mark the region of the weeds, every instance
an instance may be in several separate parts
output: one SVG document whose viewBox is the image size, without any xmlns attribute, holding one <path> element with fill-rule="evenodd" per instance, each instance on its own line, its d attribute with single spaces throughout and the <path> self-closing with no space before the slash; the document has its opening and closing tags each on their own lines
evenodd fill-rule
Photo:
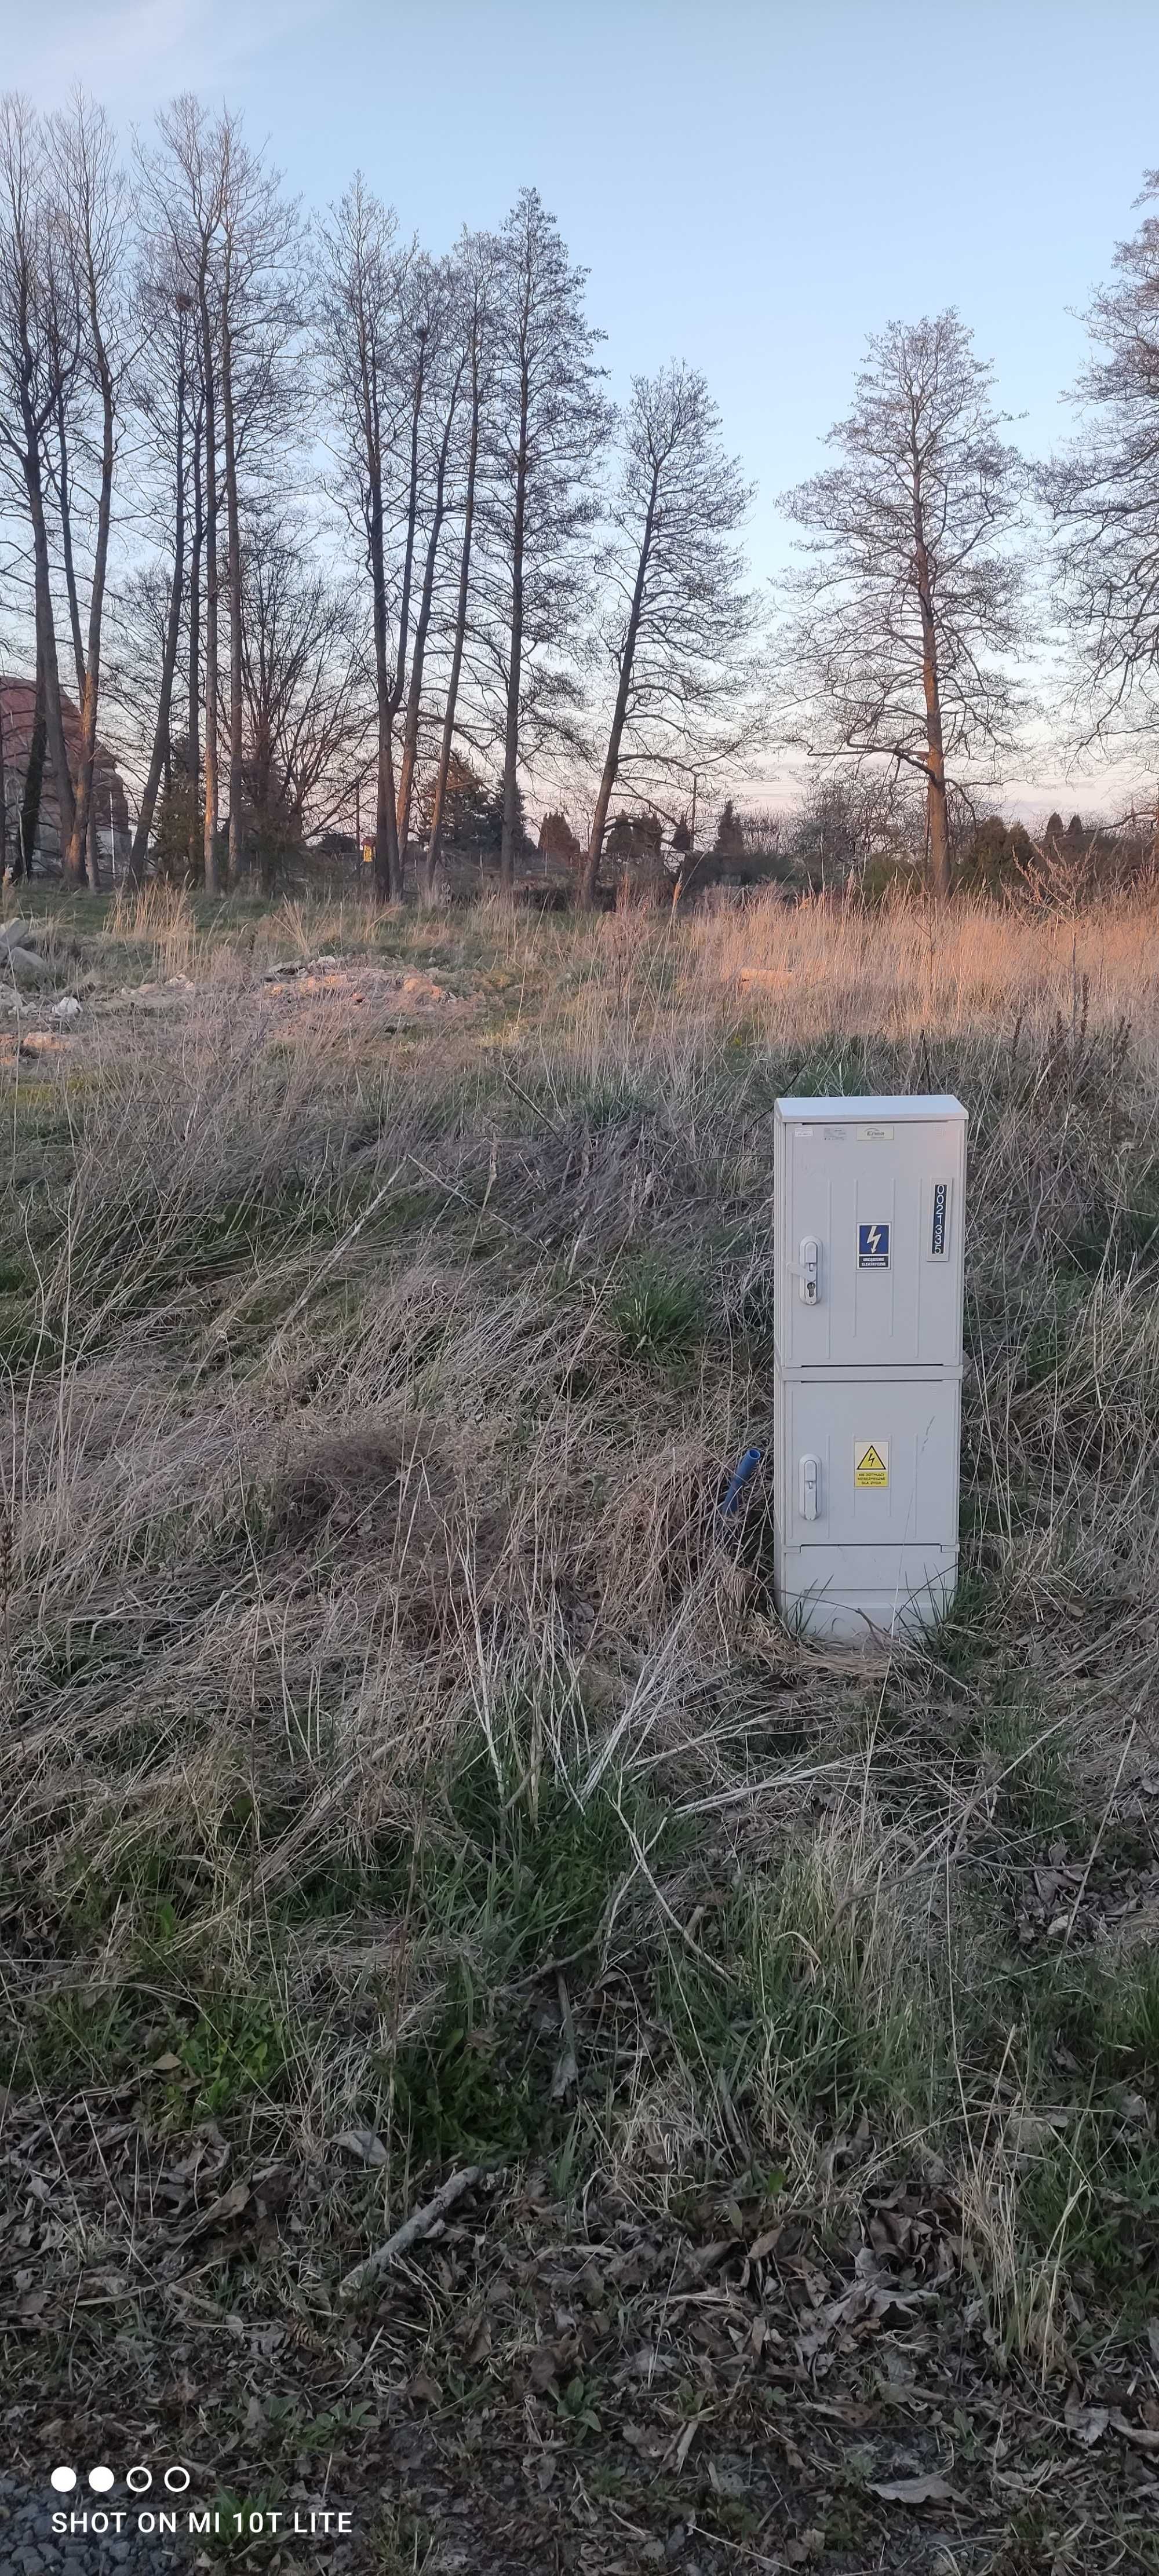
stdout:
<svg viewBox="0 0 1159 2576">
<path fill-rule="evenodd" d="M 1056 928 L 963 905 L 934 955 L 920 916 L 767 905 L 660 926 L 645 916 L 581 925 L 214 907 L 152 890 L 59 918 L 109 982 L 189 977 L 175 1023 L 94 1022 L 83 1071 L 9 1086 L 16 1155 L 0 1243 L 0 1339 L 9 1411 L 5 1674 L 16 1712 L 3 1831 L 4 1904 L 20 1931 L 7 2078 L 54 2098 L 167 2061 L 163 2117 L 251 2130 L 303 2156 L 351 2125 L 382 2139 L 390 2192 L 450 2161 L 546 2166 L 579 2197 L 600 2171 L 650 2207 L 775 2176 L 777 2200 L 850 2214 L 871 2172 L 947 2174 L 994 2332 L 1036 2364 L 1080 2333 L 1117 2332 L 1133 2269 L 1154 2262 L 1159 1995 L 1146 1924 L 1159 1499 L 1158 959 L 1151 917 L 1115 913 Z M 769 1413 L 771 1106 L 778 1091 L 944 1086 L 970 1105 L 970 1371 L 965 1392 L 965 1569 L 956 1603 L 928 1651 L 883 1673 L 831 1667 L 777 1625 L 759 1513 L 725 1546 L 714 1511 L 723 1477 Z M 396 1029 L 337 1002 L 323 1024 L 271 1016 L 263 967 L 320 951 L 440 966 L 460 997 L 441 1022 Z M 559 2383 L 558 2412 L 583 2434 L 599 2406 L 583 2371 Z M 737 972 L 763 956 L 785 976 L 740 1002 Z M 383 2563 L 421 2563 L 422 2543 L 400 2524 Z"/>
</svg>

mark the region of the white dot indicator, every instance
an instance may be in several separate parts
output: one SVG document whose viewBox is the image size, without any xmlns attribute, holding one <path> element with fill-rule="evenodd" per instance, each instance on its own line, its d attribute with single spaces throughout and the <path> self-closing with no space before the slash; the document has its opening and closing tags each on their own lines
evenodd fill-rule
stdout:
<svg viewBox="0 0 1159 2576">
<path fill-rule="evenodd" d="M 77 2484 L 77 2473 L 71 2466 L 62 2465 L 52 2469 L 50 2482 L 54 2490 L 61 2493 L 70 2492 Z"/>
<path fill-rule="evenodd" d="M 138 2494 L 147 2492 L 152 2483 L 152 2473 L 146 2464 L 133 2464 L 126 2473 L 126 2482 L 131 2492 Z"/>
<path fill-rule="evenodd" d="M 184 2466 L 173 2465 L 165 2470 L 164 2484 L 170 2492 L 177 2493 L 185 2492 L 190 2486 L 190 2474 Z"/>
<path fill-rule="evenodd" d="M 107 2465 L 97 2465 L 88 2472 L 88 2482 L 92 2490 L 99 2493 L 108 2493 L 115 2485 L 115 2474 Z"/>
</svg>

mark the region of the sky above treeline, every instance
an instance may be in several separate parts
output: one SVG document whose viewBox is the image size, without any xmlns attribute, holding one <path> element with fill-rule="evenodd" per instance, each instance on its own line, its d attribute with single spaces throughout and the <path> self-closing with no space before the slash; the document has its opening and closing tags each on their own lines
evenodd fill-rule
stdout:
<svg viewBox="0 0 1159 2576">
<path fill-rule="evenodd" d="M 239 108 L 308 206 L 325 205 L 359 168 L 433 251 L 448 246 L 463 223 L 498 224 L 522 182 L 537 185 L 590 278 L 590 312 L 604 329 L 612 393 L 674 354 L 706 370 L 732 444 L 760 489 L 748 539 L 755 573 L 766 579 L 788 560 L 791 538 L 776 497 L 822 463 L 824 433 L 846 407 L 867 332 L 955 303 L 993 364 L 1012 437 L 1033 454 L 1047 454 L 1072 426 L 1064 396 L 1085 356 L 1081 310 L 1139 217 L 1131 210 L 1145 170 L 1159 164 L 1159 8 L 1144 0 L 850 0 L 412 0 L 38 0 L 0 0 L 0 79 L 52 107 L 80 80 L 128 132 L 181 87 Z M 1058 753 L 1043 746 L 1033 778 L 1009 781 L 1004 801 L 1019 810 L 1116 804 L 1125 782 L 1090 769 L 1068 780 Z"/>
</svg>

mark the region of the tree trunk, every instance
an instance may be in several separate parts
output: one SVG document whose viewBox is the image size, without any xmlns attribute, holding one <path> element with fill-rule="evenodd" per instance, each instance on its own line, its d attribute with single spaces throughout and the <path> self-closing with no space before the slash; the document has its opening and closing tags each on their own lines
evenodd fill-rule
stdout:
<svg viewBox="0 0 1159 2576">
<path fill-rule="evenodd" d="M 397 827 L 392 744 L 392 721 L 386 692 L 379 697 L 378 722 L 376 816 L 374 873 L 375 892 L 379 900 L 387 902 L 399 891 L 397 872 Z"/>
<path fill-rule="evenodd" d="M 608 812 L 617 777 L 646 579 L 655 523 L 658 476 L 658 467 L 653 473 L 628 624 L 621 657 L 621 668 L 607 751 L 595 807 L 589 845 L 581 886 L 581 906 L 588 910 L 594 905 Z"/>
<path fill-rule="evenodd" d="M 64 730 L 55 627 L 51 591 L 47 539 L 38 457 L 31 472 L 25 467 L 33 529 L 38 659 L 43 663 L 46 731 L 58 801 L 60 855 L 63 866 L 72 838 L 75 805 Z"/>
<path fill-rule="evenodd" d="M 913 503 L 916 571 L 923 646 L 922 678 L 926 718 L 927 756 L 927 815 L 929 842 L 929 888 L 934 901 L 940 906 L 948 902 L 951 890 L 947 802 L 936 631 L 928 553 L 925 542 L 920 482 L 915 474 Z"/>
<path fill-rule="evenodd" d="M 204 814 L 202 844 L 205 893 L 216 896 L 221 890 L 218 863 L 218 810 L 219 804 L 217 734 L 218 710 L 218 646 L 217 475 L 213 353 L 208 297 L 203 279 L 199 288 L 203 375 L 205 462 L 204 503 L 205 593 L 204 763 Z"/>
<path fill-rule="evenodd" d="M 373 879 L 376 900 L 389 902 L 394 888 L 392 836 L 397 830 L 392 759 L 390 689 L 386 631 L 387 623 L 381 484 L 376 443 L 368 443 L 370 489 L 369 502 L 369 549 L 371 558 L 377 722 L 376 804 Z"/>
<path fill-rule="evenodd" d="M 87 661 L 84 674 L 80 716 L 80 750 L 76 801 L 67 872 L 79 882 L 88 852 L 91 858 L 90 885 L 95 892 L 99 878 L 95 834 L 90 835 L 89 824 L 92 803 L 100 677 L 104 597 L 106 582 L 115 451 L 113 379 L 100 331 L 95 296 L 90 296 L 90 326 L 93 332 L 101 389 L 102 413 L 102 443 L 96 539 L 90 600 Z"/>
<path fill-rule="evenodd" d="M 413 648 L 398 792 L 398 840 L 402 863 L 405 868 L 421 709 L 421 693 L 439 539 L 445 512 L 445 488 L 448 453 L 455 406 L 454 394 L 450 403 L 437 463 L 435 498 Z"/>
<path fill-rule="evenodd" d="M 441 745 L 432 808 L 429 844 L 424 875 L 424 895 L 428 901 L 433 899 L 437 870 L 441 856 L 443 817 L 454 735 L 457 698 L 464 650 L 470 576 L 481 409 L 477 351 L 473 352 L 471 425 L 456 620 Z"/>
<path fill-rule="evenodd" d="M 180 366 L 177 383 L 174 558 L 164 645 L 158 707 L 150 764 L 142 795 L 128 866 L 128 881 L 135 886 L 143 884 L 148 844 L 162 772 L 169 762 L 172 694 L 180 637 L 180 621 L 184 567 L 184 369 Z"/>
<path fill-rule="evenodd" d="M 388 737 L 385 749 L 385 774 L 380 743 L 380 790 L 385 775 L 389 776 L 391 787 L 390 807 L 385 816 L 392 892 L 401 901 L 404 891 L 403 855 L 399 845 L 397 802 L 393 788 L 393 725 L 401 705 L 406 681 L 410 603 L 416 530 L 419 426 L 424 387 L 426 330 L 419 331 L 420 352 L 413 399 L 407 526 L 399 610 L 397 654 L 394 674 L 388 694 Z"/>
<path fill-rule="evenodd" d="M 18 825 L 19 843 L 17 877 L 31 877 L 33 856 L 38 832 L 47 741 L 46 706 L 43 661 L 38 651 L 33 721 Z"/>
<path fill-rule="evenodd" d="M 85 668 L 71 523 L 71 497 L 68 460 L 66 420 L 63 398 L 58 398 L 57 415 L 57 431 L 60 483 L 59 491 L 63 563 L 74 655 L 79 705 L 83 699 L 85 683 Z"/>
<path fill-rule="evenodd" d="M 204 510 L 202 468 L 203 403 L 198 404 L 192 423 L 194 509 L 191 545 L 189 615 L 188 735 L 187 761 L 191 810 L 195 817 L 199 810 L 201 771 L 200 738 L 201 579 L 204 538 Z M 191 870 L 195 876 L 202 854 L 195 823 L 191 828 L 189 855 Z"/>
<path fill-rule="evenodd" d="M 514 884 L 515 839 L 518 826 L 518 773 L 523 621 L 523 568 L 525 533 L 529 388 L 526 363 L 521 374 L 520 434 L 517 461 L 512 557 L 512 601 L 509 672 L 503 774 L 503 805 L 500 862 L 500 881 L 503 892 L 510 897 Z"/>
<path fill-rule="evenodd" d="M 82 713 L 85 701 L 86 675 L 71 520 L 71 499 L 65 407 L 63 397 L 58 395 L 57 426 L 59 465 L 59 497 L 63 563 L 77 683 L 77 704 Z M 90 817 L 86 838 L 85 860 L 73 867 L 71 846 L 66 860 L 62 839 L 62 857 L 67 873 L 79 884 L 86 876 L 91 890 L 97 890 L 100 869 L 95 865 L 94 838 Z M 77 839 L 77 826 L 74 818 L 73 840 Z"/>
<path fill-rule="evenodd" d="M 230 625 L 229 794 L 228 881 L 236 886 L 242 869 L 242 749 L 243 715 L 241 554 L 232 370 L 232 341 L 229 317 L 230 274 L 228 254 L 223 293 L 222 391 L 227 521 L 227 577 Z"/>
<path fill-rule="evenodd" d="M 950 901 L 951 879 L 946 786 L 940 745 L 936 751 L 931 743 L 930 758 L 927 783 L 927 805 L 930 855 L 929 866 L 931 892 L 936 903 L 943 905 Z"/>
</svg>

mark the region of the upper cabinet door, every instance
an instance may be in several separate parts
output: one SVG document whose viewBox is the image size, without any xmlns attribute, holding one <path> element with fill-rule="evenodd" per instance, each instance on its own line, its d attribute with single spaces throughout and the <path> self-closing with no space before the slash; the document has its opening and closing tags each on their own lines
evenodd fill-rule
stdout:
<svg viewBox="0 0 1159 2576">
<path fill-rule="evenodd" d="M 915 1114 L 927 1104 L 905 1100 L 778 1103 L 775 1227 L 775 1342 L 782 1367 L 956 1367 L 961 1363 L 966 1124 L 959 1103 L 937 1101 L 937 1114 Z"/>
</svg>

